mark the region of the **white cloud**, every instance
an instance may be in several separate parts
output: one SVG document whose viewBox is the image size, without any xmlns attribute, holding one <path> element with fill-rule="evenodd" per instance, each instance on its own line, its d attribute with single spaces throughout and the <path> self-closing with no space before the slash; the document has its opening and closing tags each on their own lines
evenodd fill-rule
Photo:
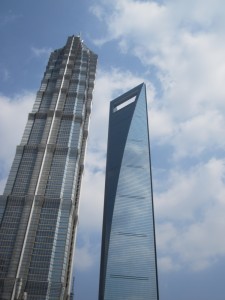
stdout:
<svg viewBox="0 0 225 300">
<path fill-rule="evenodd" d="M 160 257 L 158 261 L 159 268 L 165 272 L 166 270 L 166 272 L 175 271 L 179 270 L 180 268 L 172 258 L 168 256 L 163 256 L 165 257 Z"/>
<path fill-rule="evenodd" d="M 80 271 L 84 272 L 91 268 L 94 264 L 98 256 L 99 250 L 99 245 L 98 245 L 91 243 L 89 239 L 85 238 L 82 246 L 76 248 L 75 253 L 75 266 L 78 271 Z"/>
<path fill-rule="evenodd" d="M 16 147 L 20 142 L 27 119 L 27 115 L 31 108 L 33 104 L 35 96 L 32 92 L 25 92 L 10 98 L 0 95 L 0 108 L 1 106 L 0 115 L 0 138 L 2 142 L 0 149 L 0 156 L 1 178 L 1 183 L 0 187 L 2 193 L 4 185 L 6 179 L 6 175 L 9 171 L 10 166 L 12 162 L 13 157 L 15 153 Z"/>
<path fill-rule="evenodd" d="M 13 23 L 22 17 L 22 15 L 14 14 L 10 9 L 10 11 L 1 16 L 0 17 L 0 27 L 4 27 L 12 23 Z"/>
<path fill-rule="evenodd" d="M 104 10 L 101 5 L 94 5 L 90 7 L 90 12 L 96 16 L 99 20 L 102 20 L 104 15 Z"/>
<path fill-rule="evenodd" d="M 225 225 L 224 217 L 225 201 L 225 186 L 224 182 L 225 170 L 225 161 L 218 159 L 212 159 L 206 163 L 191 168 L 188 172 L 184 170 L 172 171 L 168 174 L 168 179 L 170 183 L 165 191 L 159 192 L 155 194 L 155 203 L 156 215 L 158 216 L 157 239 L 160 256 L 167 256 L 171 258 L 176 257 L 176 264 L 182 266 L 184 265 L 193 270 L 201 270 L 211 265 L 220 257 L 225 255 L 225 243 L 223 238 L 223 229 Z M 168 266 L 162 264 L 166 271 Z"/>
<path fill-rule="evenodd" d="M 52 51 L 52 50 L 53 49 L 44 47 L 40 48 L 34 47 L 32 45 L 31 50 L 34 56 L 38 57 L 45 56 L 49 56 Z"/>
<path fill-rule="evenodd" d="M 171 142 L 176 148 L 176 158 L 179 158 L 187 156 L 195 156 L 207 151 L 211 150 L 220 149 L 225 149 L 225 144 L 222 138 L 224 134 L 225 122 L 224 116 L 220 111 L 207 110 L 207 111 L 193 117 L 184 122 L 180 123 L 180 125 L 177 129 L 176 134 L 171 138 Z"/>
<path fill-rule="evenodd" d="M 8 81 L 10 77 L 10 73 L 8 69 L 3 67 L 4 68 L 1 68 L 0 72 L 1 78 L 3 82 L 7 82 Z"/>
<path fill-rule="evenodd" d="M 149 112 L 149 117 L 148 115 L 151 135 L 151 139 L 157 139 L 159 142 L 163 137 L 163 140 L 165 140 L 166 136 L 168 140 L 172 135 L 175 129 L 175 125 L 173 122 L 172 118 L 168 113 L 168 112 L 163 109 L 159 108 L 157 108 L 157 105 L 153 104 L 152 108 Z"/>
<path fill-rule="evenodd" d="M 141 61 L 144 67 L 156 67 L 156 75 L 161 85 L 162 94 L 159 99 L 160 105 L 155 101 L 152 108 L 153 114 L 151 122 L 152 130 L 152 136 L 160 142 L 169 143 L 174 146 L 174 158 L 181 158 L 200 155 L 204 149 L 211 146 L 209 141 L 215 134 L 213 148 L 220 147 L 219 142 L 223 138 L 222 128 L 217 132 L 218 126 L 224 124 L 225 107 L 224 103 L 225 93 L 224 87 L 225 69 L 224 59 L 225 43 L 223 38 L 225 31 L 223 13 L 224 1 L 208 1 L 206 6 L 202 1 L 190 1 L 186 3 L 174 0 L 170 0 L 163 4 L 152 1 L 116 0 L 118 1 L 101 1 L 101 21 L 104 20 L 106 27 L 106 34 L 101 41 L 117 40 L 123 53 L 126 52 L 135 56 Z M 217 118 L 214 122 L 213 127 L 209 130 L 210 115 Z M 208 125 L 204 133 L 202 126 L 204 122 Z M 188 134 L 188 126 L 195 134 Z M 188 142 L 183 145 L 186 136 Z M 199 138 L 196 146 L 197 134 Z"/>
<path fill-rule="evenodd" d="M 221 202 L 225 193 L 224 177 L 225 175 L 225 164 L 224 159 L 212 159 L 206 163 L 200 164 L 192 167 L 188 170 L 184 169 L 177 170 L 173 169 L 167 173 L 169 183 L 166 189 L 158 192 L 156 200 L 156 207 L 161 218 L 171 218 L 174 220 L 179 220 L 185 222 L 196 218 L 195 214 L 201 215 L 210 205 L 208 204 L 216 204 Z"/>
<path fill-rule="evenodd" d="M 4 178 L 2 179 L 0 179 L 0 196 L 3 192 L 5 187 L 6 182 L 6 178 L 3 174 Z"/>
<path fill-rule="evenodd" d="M 80 216 L 79 226 L 81 231 L 89 235 L 100 230 L 102 222 L 103 209 L 104 193 L 104 172 L 101 170 L 96 171 L 93 169 L 90 170 L 89 168 L 95 168 L 95 162 L 87 164 L 86 169 L 82 183 L 81 203 Z M 89 157 L 96 159 L 98 155 L 94 155 L 90 152 Z M 100 163 L 104 162 L 104 158 Z"/>
</svg>

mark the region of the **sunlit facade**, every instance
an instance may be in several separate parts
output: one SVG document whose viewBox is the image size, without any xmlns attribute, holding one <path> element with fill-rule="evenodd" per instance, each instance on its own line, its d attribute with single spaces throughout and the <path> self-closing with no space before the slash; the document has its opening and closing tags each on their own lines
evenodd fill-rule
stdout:
<svg viewBox="0 0 225 300">
<path fill-rule="evenodd" d="M 29 300 L 60 299 L 68 299 L 71 290 L 73 255 L 78 215 L 80 189 L 86 143 L 88 132 L 88 126 L 96 68 L 97 56 L 84 45 L 80 37 L 71 36 L 64 47 L 52 52 L 39 90 L 37 94 L 33 109 L 29 115 L 28 120 L 21 143 L 17 148 L 15 156 L 4 192 L 0 199 L 0 299 L 25 299 Z"/>
<path fill-rule="evenodd" d="M 153 203 L 151 169 L 149 136 L 145 85 L 141 84 L 128 92 L 112 101 L 110 105 L 110 110 L 108 140 L 106 171 L 104 211 L 102 241 L 99 295 L 99 300 L 159 300 L 158 289 L 156 254 Z"/>
</svg>

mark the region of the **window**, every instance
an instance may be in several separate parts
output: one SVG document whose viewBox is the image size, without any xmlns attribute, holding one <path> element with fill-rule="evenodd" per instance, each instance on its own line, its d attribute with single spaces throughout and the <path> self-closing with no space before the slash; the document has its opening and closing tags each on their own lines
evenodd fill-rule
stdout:
<svg viewBox="0 0 225 300">
<path fill-rule="evenodd" d="M 135 96 L 131 98 L 118 105 L 114 107 L 113 112 L 115 112 L 129 105 L 135 101 L 136 100 L 136 96 Z"/>
</svg>

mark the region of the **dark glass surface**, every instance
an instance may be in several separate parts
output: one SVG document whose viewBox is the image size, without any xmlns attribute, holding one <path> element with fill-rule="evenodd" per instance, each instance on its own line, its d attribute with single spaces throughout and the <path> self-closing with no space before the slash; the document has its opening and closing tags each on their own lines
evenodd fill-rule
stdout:
<svg viewBox="0 0 225 300">
<path fill-rule="evenodd" d="M 147 114 L 145 90 L 145 86 L 142 85 L 111 102 L 108 145 L 105 193 L 105 202 L 103 228 L 100 285 L 99 299 L 112 300 L 116 299 L 127 300 L 133 299 L 144 300 L 158 300 L 157 274 L 155 244 L 154 225 L 153 204 L 151 180 L 151 172 Z M 124 107 L 120 104 L 135 96 L 136 100 Z M 124 108 L 116 110 L 119 105 Z"/>
</svg>

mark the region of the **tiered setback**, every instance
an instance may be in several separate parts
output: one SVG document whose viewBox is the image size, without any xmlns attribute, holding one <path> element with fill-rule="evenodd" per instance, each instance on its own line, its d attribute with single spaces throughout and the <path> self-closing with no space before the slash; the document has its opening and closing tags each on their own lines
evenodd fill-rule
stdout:
<svg viewBox="0 0 225 300">
<path fill-rule="evenodd" d="M 21 143 L 17 148 L 15 157 L 4 192 L 0 199 L 0 299 L 13 299 L 67 299 L 70 293 L 73 252 L 78 214 L 80 188 L 89 121 L 97 60 L 97 56 L 85 46 L 79 37 L 70 36 L 64 48 L 54 51 L 51 55 L 32 111 L 29 115 L 28 120 Z"/>
</svg>

